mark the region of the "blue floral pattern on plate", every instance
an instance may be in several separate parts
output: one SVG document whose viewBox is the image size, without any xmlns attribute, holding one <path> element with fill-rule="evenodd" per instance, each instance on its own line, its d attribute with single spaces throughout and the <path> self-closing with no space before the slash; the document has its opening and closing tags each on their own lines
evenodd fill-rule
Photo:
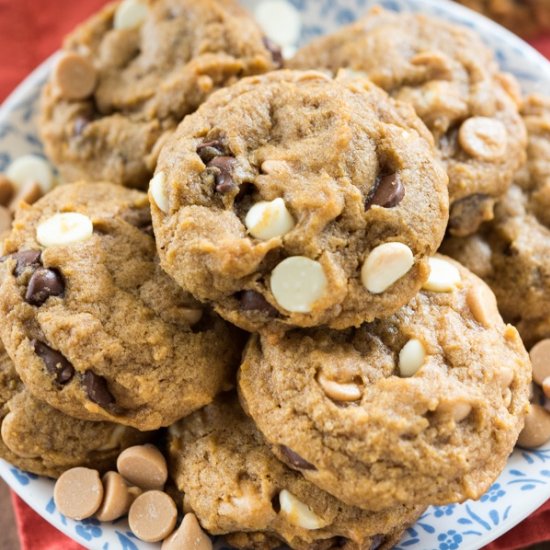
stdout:
<svg viewBox="0 0 550 550">
<path fill-rule="evenodd" d="M 413 527 L 408 529 L 396 550 L 477 550 L 514 526 L 550 498 L 550 444 L 534 451 L 516 450 L 511 456 L 504 472 L 479 501 L 429 508 Z M 526 92 L 550 90 L 550 63 L 518 38 L 486 19 L 446 0 L 289 0 L 302 16 L 301 44 L 316 36 L 328 32 L 359 17 L 366 9 L 377 3 L 396 11 L 417 11 L 439 16 L 451 21 L 473 27 L 495 51 L 502 67 L 517 76 Z M 57 511 L 53 498 L 53 481 L 23 472 L 0 459 L 0 476 L 34 509 L 54 525 L 85 547 L 95 550 L 158 550 L 161 545 L 141 542 L 131 533 L 125 519 L 103 524 L 93 519 L 78 522 L 66 518 Z M 36 117 L 40 88 L 46 79 L 52 63 L 50 59 L 30 75 L 0 108 L 0 173 L 6 168 L 13 158 L 28 153 L 43 154 L 36 126 Z M 228 547 L 218 540 L 215 544 L 216 550 L 223 550 Z M 251 8 L 260 0 L 241 0 Z"/>
</svg>

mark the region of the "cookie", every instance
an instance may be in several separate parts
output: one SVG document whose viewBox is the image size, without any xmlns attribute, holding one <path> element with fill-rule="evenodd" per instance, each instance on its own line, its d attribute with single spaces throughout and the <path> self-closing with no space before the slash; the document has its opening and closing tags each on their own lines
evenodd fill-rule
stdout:
<svg viewBox="0 0 550 550">
<path fill-rule="evenodd" d="M 32 206 L 21 208 L 15 220 L 12 232 L 5 240 L 0 289 L 0 334 L 20 376 L 31 393 L 66 414 L 85 420 L 106 420 L 149 431 L 167 425 L 209 402 L 229 381 L 240 356 L 241 334 L 181 290 L 159 267 L 150 230 L 150 212 L 146 194 L 107 183 L 80 183 L 57 188 Z"/>
<path fill-rule="evenodd" d="M 524 37 L 532 37 L 550 29 L 550 0 L 530 0 L 526 1 L 508 0 L 457 0 L 458 2 L 491 18 L 501 25 Z"/>
<path fill-rule="evenodd" d="M 399 504 L 444 504 L 479 498 L 502 471 L 517 439 L 527 409 L 531 364 L 516 329 L 503 323 L 489 287 L 459 264 L 440 255 L 432 259 L 432 273 L 428 286 L 394 316 L 339 333 L 322 328 L 290 331 L 278 340 L 264 336 L 253 336 L 246 350 L 239 374 L 239 391 L 244 406 L 279 458 L 301 472 L 305 478 L 348 504 L 376 511 Z"/>
<path fill-rule="evenodd" d="M 293 68 L 324 68 L 336 73 L 341 69 L 363 72 L 376 84 L 387 90 L 396 99 L 410 103 L 431 131 L 449 176 L 449 191 L 451 206 L 449 228 L 451 233 L 464 236 L 475 232 L 482 222 L 491 218 L 494 201 L 504 193 L 511 183 L 514 174 L 524 161 L 525 131 L 516 103 L 518 85 L 511 76 L 500 74 L 492 53 L 472 31 L 441 20 L 418 14 L 389 12 L 375 7 L 362 19 L 330 35 L 316 39 L 300 50 L 288 65 Z"/>
<path fill-rule="evenodd" d="M 127 447 L 150 440 L 153 434 L 141 432 L 131 428 L 104 422 L 90 422 L 74 419 L 35 399 L 25 388 L 17 374 L 11 360 L 0 344 L 0 457 L 24 470 L 37 474 L 56 478 L 67 469 L 78 466 L 92 466 L 102 471 L 112 469 L 120 452 Z"/>
<path fill-rule="evenodd" d="M 523 114 L 529 137 L 527 165 L 517 174 L 515 184 L 496 207 L 494 221 L 484 225 L 478 234 L 464 239 L 456 238 L 447 239 L 442 248 L 446 254 L 454 257 L 486 281 L 495 293 L 501 313 L 505 319 L 517 327 L 526 345 L 530 347 L 541 339 L 550 337 L 550 319 L 548 315 L 550 308 L 550 98 L 534 96 L 526 99 L 523 109 Z"/>
<path fill-rule="evenodd" d="M 231 88 L 217 92 L 194 114 L 186 118 L 162 150 L 150 190 L 154 228 L 162 267 L 181 285 L 201 301 L 211 302 L 220 316 L 248 330 L 278 330 L 293 326 L 315 326 L 323 323 L 340 329 L 392 313 L 414 296 L 428 276 L 427 257 L 434 252 L 443 235 L 448 216 L 446 174 L 435 156 L 430 135 L 409 106 L 397 103 L 364 78 L 335 80 L 319 72 L 280 71 L 243 80 Z"/>
<path fill-rule="evenodd" d="M 171 474 L 180 490 L 185 491 L 184 504 L 186 511 L 193 511 L 204 528 L 211 534 L 230 534 L 227 541 L 238 548 L 259 549 L 279 548 L 282 542 L 297 550 L 344 548 L 348 550 L 391 548 L 398 542 L 405 528 L 415 521 L 422 511 L 420 506 L 398 506 L 382 512 L 369 512 L 345 505 L 304 479 L 302 475 L 277 460 L 266 445 L 251 419 L 247 418 L 232 394 L 226 394 L 208 406 L 176 424 L 170 428 L 169 454 L 171 459 Z"/>
<path fill-rule="evenodd" d="M 282 59 L 276 47 L 264 37 L 251 16 L 233 0 L 156 0 L 125 0 L 110 4 L 79 27 L 66 39 L 62 53 L 43 92 L 41 109 L 40 130 L 46 151 L 66 181 L 88 180 L 105 181 L 141 188 L 146 186 L 154 169 L 159 148 L 165 138 L 187 114 L 191 113 L 215 90 L 235 82 L 242 76 L 262 73 L 276 68 Z"/>
</svg>

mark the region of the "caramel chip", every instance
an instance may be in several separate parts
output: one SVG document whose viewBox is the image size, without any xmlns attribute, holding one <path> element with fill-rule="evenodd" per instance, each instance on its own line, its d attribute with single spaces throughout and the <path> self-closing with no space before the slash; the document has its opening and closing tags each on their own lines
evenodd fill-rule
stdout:
<svg viewBox="0 0 550 550">
<path fill-rule="evenodd" d="M 29 181 L 23 184 L 20 188 L 11 202 L 9 206 L 10 210 L 14 212 L 20 207 L 21 203 L 25 203 L 31 205 L 41 198 L 43 194 L 42 189 L 40 185 L 37 181 L 33 181 L 29 180 Z"/>
<path fill-rule="evenodd" d="M 210 539 L 201 528 L 195 515 L 191 513 L 187 513 L 184 517 L 180 526 L 174 533 L 164 540 L 161 550 L 178 550 L 182 549 L 189 550 L 212 550 L 212 543 Z"/>
<path fill-rule="evenodd" d="M 95 88 L 97 80 L 96 70 L 90 60 L 74 52 L 70 52 L 63 55 L 58 61 L 53 71 L 53 81 L 59 93 L 64 99 L 71 100 L 76 100 L 83 99 L 91 95 Z"/>
<path fill-rule="evenodd" d="M 550 376 L 550 339 L 544 339 L 531 348 L 530 352 L 529 352 L 533 370 L 533 379 L 537 384 L 541 385 L 546 378 Z"/>
<path fill-rule="evenodd" d="M 120 474 L 132 484 L 145 490 L 157 489 L 161 490 L 164 486 L 168 475 L 166 461 L 163 455 L 157 448 L 152 445 L 140 445 L 129 447 L 120 454 L 117 461 L 117 468 Z"/>
<path fill-rule="evenodd" d="M 550 413 L 540 406 L 535 404 L 531 404 L 529 412 L 525 418 L 525 424 L 523 429 L 519 436 L 517 443 L 519 446 L 527 448 L 535 448 L 540 446 L 550 440 Z"/>
<path fill-rule="evenodd" d="M 104 497 L 103 502 L 96 514 L 96 518 L 101 521 L 113 521 L 127 514 L 131 504 L 136 496 L 128 490 L 128 487 L 121 475 L 116 472 L 110 471 L 105 474 L 102 479 L 104 490 Z"/>
<path fill-rule="evenodd" d="M 68 517 L 77 520 L 81 520 L 92 516 L 99 508 L 102 502 L 104 492 L 102 483 L 99 477 L 98 471 L 82 467 L 77 467 L 66 471 L 60 476 L 55 485 L 54 490 L 54 501 L 59 512 Z"/>
<path fill-rule="evenodd" d="M 177 519 L 177 508 L 172 498 L 162 491 L 153 490 L 144 493 L 138 497 L 131 505 L 129 513 L 129 522 L 130 528 L 135 535 L 140 539 L 147 542 L 157 542 L 162 540 L 173 532 Z"/>
<path fill-rule="evenodd" d="M 476 321 L 486 328 L 489 328 L 501 319 L 498 311 L 496 299 L 493 293 L 484 285 L 475 285 L 469 289 L 467 296 L 467 303 Z"/>
<path fill-rule="evenodd" d="M 5 176 L 0 174 L 0 205 L 5 206 L 9 204 L 12 199 L 15 192 L 15 187 L 11 180 Z"/>
</svg>

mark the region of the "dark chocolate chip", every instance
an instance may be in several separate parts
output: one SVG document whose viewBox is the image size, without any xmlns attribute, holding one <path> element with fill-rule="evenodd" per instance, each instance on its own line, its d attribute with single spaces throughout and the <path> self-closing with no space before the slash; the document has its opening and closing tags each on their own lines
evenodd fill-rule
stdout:
<svg viewBox="0 0 550 550">
<path fill-rule="evenodd" d="M 45 268 L 41 267 L 36 270 L 30 278 L 25 296 L 25 300 L 30 304 L 36 306 L 41 306 L 51 296 L 62 296 L 65 289 L 65 285 L 61 273 L 54 269 Z"/>
<path fill-rule="evenodd" d="M 140 209 L 130 209 L 122 214 L 122 218 L 128 223 L 144 232 L 149 233 L 152 231 L 152 223 L 151 212 L 149 208 L 142 208 Z"/>
<path fill-rule="evenodd" d="M 380 176 L 377 180 L 374 190 L 367 199 L 365 206 L 366 210 L 370 209 L 374 204 L 385 208 L 392 208 L 398 205 L 402 200 L 405 194 L 405 188 L 397 172 L 389 175 Z"/>
<path fill-rule="evenodd" d="M 16 265 L 14 270 L 14 274 L 17 278 L 24 272 L 26 268 L 31 268 L 34 270 L 42 265 L 41 260 L 41 251 L 37 250 L 28 250 L 24 251 L 18 252 L 17 253 L 0 258 L 0 261 L 4 261 L 8 259 L 8 258 L 12 258 L 16 260 Z"/>
<path fill-rule="evenodd" d="M 57 383 L 64 385 L 73 378 L 75 370 L 71 363 L 58 351 L 53 349 L 43 342 L 36 340 L 32 341 L 35 353 L 41 358 L 45 365 L 47 371 L 51 374 L 55 374 Z"/>
<path fill-rule="evenodd" d="M 453 236 L 462 237 L 475 233 L 483 222 L 493 220 L 494 198 L 486 194 L 476 193 L 465 197 L 454 202 L 451 206 L 449 224 L 449 231 Z"/>
<path fill-rule="evenodd" d="M 273 510 L 277 513 L 279 513 L 281 509 L 279 497 L 279 492 L 272 497 L 271 502 Z"/>
<path fill-rule="evenodd" d="M 90 119 L 87 118 L 83 116 L 79 116 L 81 117 L 76 118 L 73 128 L 73 132 L 75 136 L 80 136 L 83 132 L 90 122 Z"/>
<path fill-rule="evenodd" d="M 346 545 L 349 541 L 345 537 L 339 536 L 337 536 L 331 539 L 330 540 L 330 550 L 332 550 L 338 548 L 342 548 L 346 546 Z"/>
<path fill-rule="evenodd" d="M 196 151 L 199 156 L 204 163 L 207 164 L 216 157 L 225 155 L 225 148 L 222 142 L 218 140 L 211 140 L 213 141 L 204 142 L 197 147 Z"/>
<path fill-rule="evenodd" d="M 93 371 L 87 370 L 83 376 L 83 382 L 88 396 L 90 400 L 104 408 L 106 408 L 115 402 L 115 400 L 108 388 L 107 381 L 103 377 L 96 375 Z"/>
<path fill-rule="evenodd" d="M 274 63 L 276 68 L 279 69 L 283 67 L 284 61 L 281 48 L 274 42 L 265 35 L 263 38 L 264 47 L 265 46 L 271 54 Z"/>
<path fill-rule="evenodd" d="M 242 311 L 259 311 L 265 313 L 269 316 L 274 316 L 278 315 L 278 311 L 270 304 L 267 301 L 260 293 L 252 290 L 246 290 L 240 293 L 240 306 Z"/>
<path fill-rule="evenodd" d="M 223 194 L 229 193 L 237 188 L 237 184 L 233 181 L 232 172 L 236 162 L 235 158 L 227 156 L 221 156 L 213 158 L 206 166 L 215 174 L 216 191 Z"/>
<path fill-rule="evenodd" d="M 299 455 L 289 448 L 283 445 L 279 446 L 281 452 L 286 458 L 287 463 L 291 466 L 298 469 L 305 470 L 317 470 L 317 468 L 313 465 L 304 459 Z"/>
</svg>

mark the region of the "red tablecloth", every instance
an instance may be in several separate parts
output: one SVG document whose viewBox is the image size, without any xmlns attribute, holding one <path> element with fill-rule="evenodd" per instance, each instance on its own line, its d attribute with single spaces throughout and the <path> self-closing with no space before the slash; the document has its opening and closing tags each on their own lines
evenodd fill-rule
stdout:
<svg viewBox="0 0 550 550">
<path fill-rule="evenodd" d="M 104 4 L 107 0 L 0 0 L 0 101 L 4 99 L 26 75 L 30 72 L 43 60 L 58 48 L 62 37 L 80 21 Z M 22 550 L 81 550 L 81 546 L 69 540 L 35 513 L 14 495 L 13 502 L 22 546 Z M 522 549 L 542 541 L 550 541 L 550 500 L 545 505 L 524 522 L 497 541 L 488 546 L 486 550 L 511 550 Z M 550 37 L 535 41 L 533 45 L 550 58 Z"/>
</svg>

